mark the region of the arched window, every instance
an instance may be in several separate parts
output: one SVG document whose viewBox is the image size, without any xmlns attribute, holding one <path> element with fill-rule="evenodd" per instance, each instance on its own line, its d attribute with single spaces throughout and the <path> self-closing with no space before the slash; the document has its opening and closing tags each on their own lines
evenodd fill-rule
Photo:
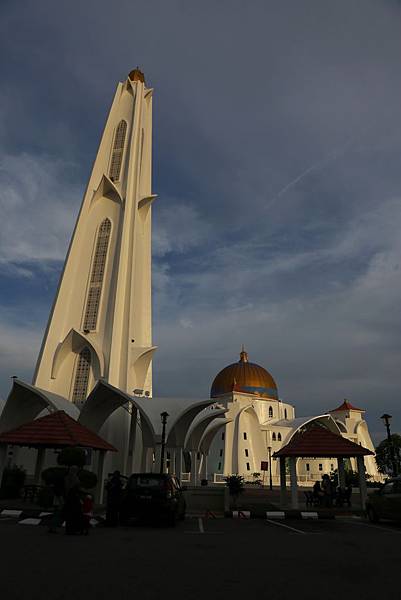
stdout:
<svg viewBox="0 0 401 600">
<path fill-rule="evenodd" d="M 284 410 L 284 416 L 286 420 L 287 418 L 287 409 Z"/>
<path fill-rule="evenodd" d="M 92 269 L 88 295 L 85 314 L 83 327 L 84 331 L 92 331 L 96 329 L 98 313 L 103 281 L 105 267 L 111 229 L 111 221 L 106 218 L 100 225 L 97 238 L 95 253 Z"/>
<path fill-rule="evenodd" d="M 87 394 L 90 370 L 91 362 L 91 354 L 89 349 L 86 346 L 78 355 L 75 374 L 74 386 L 72 396 L 72 402 L 78 404 L 84 402 L 86 399 Z"/>
<path fill-rule="evenodd" d="M 276 441 L 276 434 L 274 431 L 272 435 L 272 440 L 275 441 Z"/>
<path fill-rule="evenodd" d="M 278 441 L 281 441 L 282 440 L 281 433 L 280 434 L 279 432 L 277 437 Z"/>
<path fill-rule="evenodd" d="M 269 408 L 269 418 L 272 418 L 273 416 L 273 410 L 271 406 Z"/>
<path fill-rule="evenodd" d="M 124 149 L 127 126 L 127 122 L 125 120 L 121 120 L 117 127 L 115 131 L 114 141 L 109 172 L 109 176 L 112 181 L 117 182 L 119 181 L 123 155 Z"/>
</svg>

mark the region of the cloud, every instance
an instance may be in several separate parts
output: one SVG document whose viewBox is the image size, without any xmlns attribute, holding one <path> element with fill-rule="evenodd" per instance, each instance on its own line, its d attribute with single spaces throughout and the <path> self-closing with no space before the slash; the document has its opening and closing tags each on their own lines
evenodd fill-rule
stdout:
<svg viewBox="0 0 401 600">
<path fill-rule="evenodd" d="M 143 67 L 148 83 L 154 87 L 154 192 L 159 194 L 153 210 L 154 228 L 154 339 L 159 346 L 154 371 L 156 393 L 204 394 L 218 369 L 234 359 L 244 341 L 253 359 L 271 369 L 282 394 L 303 414 L 339 403 L 344 395 L 376 414 L 379 405 L 394 414 L 394 427 L 401 427 L 398 393 L 400 382 L 399 300 L 401 144 L 399 3 L 368 0 L 321 2 L 220 1 L 194 4 L 178 1 L 145 3 L 122 0 L 114 7 L 102 0 L 56 5 L 48 0 L 39 0 L 34 4 L 7 3 L 0 25 L 0 51 L 10 59 L 3 65 L 0 104 L 1 212 L 7 216 L 0 234 L 0 289 L 8 304 L 14 303 L 15 338 L 21 336 L 17 324 L 27 313 L 26 298 L 37 299 L 38 331 L 45 320 L 65 252 L 115 84 L 137 63 Z M 119 31 L 107 45 L 98 31 Z M 17 371 L 19 356 L 11 351 Z"/>
</svg>

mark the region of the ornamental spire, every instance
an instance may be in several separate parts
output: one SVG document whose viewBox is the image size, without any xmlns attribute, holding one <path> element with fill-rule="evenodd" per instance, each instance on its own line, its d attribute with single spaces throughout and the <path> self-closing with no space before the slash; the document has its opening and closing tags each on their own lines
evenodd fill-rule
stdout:
<svg viewBox="0 0 401 600">
<path fill-rule="evenodd" d="M 238 362 L 242 362 L 244 363 L 248 362 L 248 354 L 244 349 L 244 344 L 242 344 L 242 349 L 240 355 L 240 361 Z"/>
</svg>

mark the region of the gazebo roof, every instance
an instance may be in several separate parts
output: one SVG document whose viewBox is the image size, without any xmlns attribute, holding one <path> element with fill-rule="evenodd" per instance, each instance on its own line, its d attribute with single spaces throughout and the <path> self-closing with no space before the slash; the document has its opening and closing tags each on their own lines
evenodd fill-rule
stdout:
<svg viewBox="0 0 401 600">
<path fill-rule="evenodd" d="M 97 450 L 117 451 L 116 448 L 86 427 L 82 425 L 64 412 L 61 410 L 39 418 L 8 431 L 0 434 L 0 444 L 6 444 L 39 448 L 61 448 L 71 446 L 76 446 L 90 448 Z"/>
<path fill-rule="evenodd" d="M 336 408 L 328 412 L 337 412 L 353 410 L 361 412 L 365 412 L 364 409 L 361 409 L 354 406 L 345 399 L 341 405 Z"/>
<path fill-rule="evenodd" d="M 351 457 L 373 455 L 373 452 L 339 435 L 334 433 L 323 427 L 314 425 L 305 431 L 295 434 L 288 444 L 283 447 L 278 451 L 274 453 L 274 457 L 322 457 L 320 458 Z"/>
</svg>

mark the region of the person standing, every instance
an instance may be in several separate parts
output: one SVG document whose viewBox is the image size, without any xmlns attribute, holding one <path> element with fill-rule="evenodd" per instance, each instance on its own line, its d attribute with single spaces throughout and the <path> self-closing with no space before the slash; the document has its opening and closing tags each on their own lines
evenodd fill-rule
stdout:
<svg viewBox="0 0 401 600">
<path fill-rule="evenodd" d="M 106 516 L 106 525 L 111 526 L 117 526 L 119 523 L 119 515 L 122 497 L 123 484 L 120 471 L 116 470 L 106 484 L 107 495 Z"/>
</svg>

